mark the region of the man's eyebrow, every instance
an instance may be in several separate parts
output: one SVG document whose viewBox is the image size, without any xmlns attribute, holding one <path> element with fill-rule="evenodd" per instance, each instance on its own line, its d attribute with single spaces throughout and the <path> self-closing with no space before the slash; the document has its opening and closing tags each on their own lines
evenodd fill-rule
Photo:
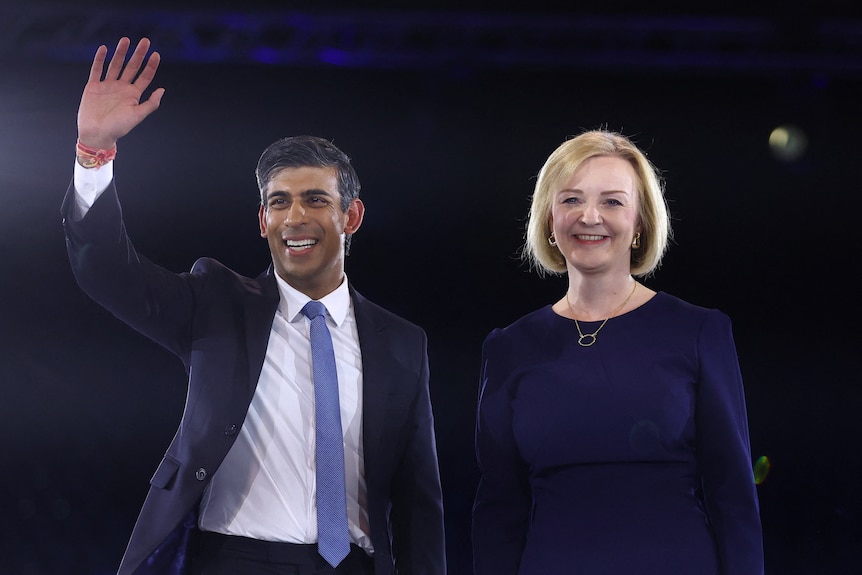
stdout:
<svg viewBox="0 0 862 575">
<path fill-rule="evenodd" d="M 285 197 L 287 196 L 286 192 L 282 191 L 273 191 L 266 194 L 266 199 L 268 200 L 277 197 Z"/>
<path fill-rule="evenodd" d="M 328 196 L 332 196 L 334 195 L 325 190 L 321 189 L 312 188 L 312 189 L 305 190 L 300 194 L 302 197 L 317 196 L 321 195 Z"/>
<path fill-rule="evenodd" d="M 323 189 L 312 188 L 303 191 L 299 195 L 304 198 L 310 197 L 321 196 L 334 197 L 334 195 Z M 277 190 L 270 192 L 266 195 L 266 199 L 281 198 L 289 197 L 289 195 L 286 191 L 280 190 Z"/>
</svg>

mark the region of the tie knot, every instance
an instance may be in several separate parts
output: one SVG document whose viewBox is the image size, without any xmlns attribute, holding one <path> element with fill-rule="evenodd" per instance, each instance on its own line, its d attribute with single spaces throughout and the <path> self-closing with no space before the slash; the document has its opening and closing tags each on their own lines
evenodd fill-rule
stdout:
<svg viewBox="0 0 862 575">
<path fill-rule="evenodd" d="M 312 300 L 310 301 L 303 307 L 302 312 L 307 318 L 312 319 L 321 315 L 325 316 L 326 312 L 326 307 L 321 302 Z"/>
</svg>

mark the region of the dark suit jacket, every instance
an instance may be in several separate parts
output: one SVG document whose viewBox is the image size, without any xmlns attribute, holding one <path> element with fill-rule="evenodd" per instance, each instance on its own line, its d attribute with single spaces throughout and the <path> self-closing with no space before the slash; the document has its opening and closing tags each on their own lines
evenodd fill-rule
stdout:
<svg viewBox="0 0 862 575">
<path fill-rule="evenodd" d="M 190 273 L 174 274 L 151 263 L 135 251 L 127 235 L 113 182 L 80 222 L 69 216 L 73 188 L 69 188 L 62 210 L 68 251 L 75 277 L 83 291 L 123 321 L 176 354 L 189 372 L 188 396 L 180 426 L 150 482 L 150 488 L 119 570 L 119 575 L 180 574 L 187 567 L 195 540 L 197 507 L 203 491 L 231 447 L 244 420 L 260 374 L 279 297 L 272 267 L 255 279 L 243 277 L 212 259 L 197 260 Z M 368 512 L 377 574 L 444 574 L 445 568 L 442 503 L 428 384 L 428 369 L 425 333 L 419 328 L 372 303 L 351 288 L 363 365 L 363 433 Z"/>
</svg>

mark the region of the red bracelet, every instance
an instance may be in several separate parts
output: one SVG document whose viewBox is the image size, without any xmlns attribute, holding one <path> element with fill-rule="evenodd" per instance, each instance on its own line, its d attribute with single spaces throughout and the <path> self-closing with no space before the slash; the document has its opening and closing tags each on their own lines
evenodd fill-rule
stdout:
<svg viewBox="0 0 862 575">
<path fill-rule="evenodd" d="M 117 150 L 116 144 L 109 150 L 92 148 L 83 144 L 78 140 L 76 143 L 76 152 L 80 165 L 85 168 L 98 168 L 115 159 Z"/>
</svg>

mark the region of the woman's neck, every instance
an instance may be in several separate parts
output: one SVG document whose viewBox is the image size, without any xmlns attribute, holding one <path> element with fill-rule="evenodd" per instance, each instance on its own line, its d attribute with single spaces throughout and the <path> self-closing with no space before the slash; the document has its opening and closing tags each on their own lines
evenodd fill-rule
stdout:
<svg viewBox="0 0 862 575">
<path fill-rule="evenodd" d="M 624 312 L 639 284 L 630 274 L 623 275 L 592 277 L 570 274 L 568 290 L 563 302 L 569 309 L 569 315 L 573 315 L 573 319 L 584 321 L 599 321 L 617 315 Z"/>
</svg>

